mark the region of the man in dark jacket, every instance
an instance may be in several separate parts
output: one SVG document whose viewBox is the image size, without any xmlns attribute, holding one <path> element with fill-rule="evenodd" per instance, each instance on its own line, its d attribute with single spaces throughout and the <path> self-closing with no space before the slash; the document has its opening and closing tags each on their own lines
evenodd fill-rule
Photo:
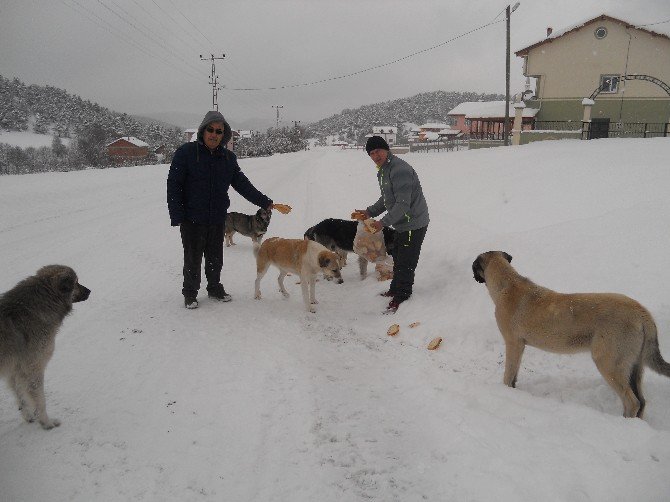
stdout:
<svg viewBox="0 0 670 502">
<path fill-rule="evenodd" d="M 235 154 L 227 149 L 226 145 L 232 136 L 232 129 L 219 111 L 209 111 L 198 128 L 197 141 L 186 143 L 177 149 L 174 155 L 167 180 L 167 202 L 172 226 L 179 226 L 184 251 L 183 284 L 182 290 L 186 308 L 193 309 L 198 307 L 197 296 L 201 280 L 201 263 L 204 254 L 208 296 L 213 299 L 226 302 L 231 300 L 220 281 L 223 259 L 224 225 L 230 202 L 228 191 L 231 186 L 246 199 L 257 206 L 271 210 L 273 201 L 256 189 L 240 169 Z"/>
<path fill-rule="evenodd" d="M 381 196 L 374 204 L 363 210 L 356 210 L 368 218 L 377 216 L 386 211 L 386 215 L 380 220 L 373 223 L 378 232 L 384 226 L 392 226 L 397 232 L 393 255 L 394 262 L 393 277 L 389 290 L 381 295 L 392 298 L 384 313 L 392 314 L 396 312 L 400 304 L 411 296 L 416 268 L 429 221 L 428 207 L 416 172 L 408 163 L 392 154 L 386 141 L 381 136 L 371 136 L 366 143 L 366 151 L 377 167 L 377 175 Z"/>
</svg>

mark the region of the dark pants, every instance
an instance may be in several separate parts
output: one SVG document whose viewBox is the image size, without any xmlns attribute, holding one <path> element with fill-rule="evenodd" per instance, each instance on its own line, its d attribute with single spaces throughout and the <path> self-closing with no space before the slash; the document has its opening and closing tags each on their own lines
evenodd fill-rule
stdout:
<svg viewBox="0 0 670 502">
<path fill-rule="evenodd" d="M 223 262 L 224 224 L 210 225 L 185 222 L 180 225 L 180 230 L 184 252 L 184 261 L 183 274 L 184 278 L 182 292 L 184 296 L 196 297 L 200 287 L 202 258 L 205 257 L 205 273 L 208 289 L 216 287 L 220 282 L 221 273 Z"/>
<path fill-rule="evenodd" d="M 427 226 L 420 229 L 397 233 L 394 248 L 392 255 L 394 260 L 393 273 L 393 278 L 389 289 L 396 300 L 401 301 L 407 300 L 411 296 L 415 273 L 418 262 L 423 241 L 427 230 Z"/>
</svg>

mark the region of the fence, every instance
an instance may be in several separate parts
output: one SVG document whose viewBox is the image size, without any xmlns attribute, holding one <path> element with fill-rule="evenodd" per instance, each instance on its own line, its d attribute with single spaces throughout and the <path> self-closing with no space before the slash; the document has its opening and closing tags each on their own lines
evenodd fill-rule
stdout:
<svg viewBox="0 0 670 502">
<path fill-rule="evenodd" d="M 472 140 L 484 140 L 503 141 L 504 137 L 504 133 L 503 130 L 491 130 L 489 131 L 471 131 L 468 136 Z M 510 128 L 510 138 L 511 136 L 511 126 Z"/>
<path fill-rule="evenodd" d="M 600 121 L 595 119 L 588 124 L 588 128 L 582 131 L 582 125 L 581 121 L 535 121 L 532 132 L 538 133 L 543 132 L 549 133 L 551 132 L 560 133 L 581 133 L 582 139 L 609 138 L 639 138 L 662 137 L 670 136 L 669 129 L 669 123 L 614 122 L 609 122 L 605 120 Z"/>
<path fill-rule="evenodd" d="M 468 144 L 467 140 L 460 140 L 446 141 L 437 141 L 415 142 L 409 144 L 409 152 L 418 152 L 423 151 L 427 152 L 432 150 L 439 151 L 450 151 L 464 149 L 468 149 Z"/>
<path fill-rule="evenodd" d="M 621 122 L 611 122 L 609 125 L 608 137 L 613 138 L 631 138 L 640 137 L 644 138 L 655 137 L 668 137 L 668 123 L 643 123 Z"/>
<path fill-rule="evenodd" d="M 582 121 L 573 121 L 569 120 L 567 121 L 535 121 L 534 125 L 533 130 L 544 131 L 558 131 L 562 132 L 567 131 L 581 131 L 582 127 Z"/>
</svg>

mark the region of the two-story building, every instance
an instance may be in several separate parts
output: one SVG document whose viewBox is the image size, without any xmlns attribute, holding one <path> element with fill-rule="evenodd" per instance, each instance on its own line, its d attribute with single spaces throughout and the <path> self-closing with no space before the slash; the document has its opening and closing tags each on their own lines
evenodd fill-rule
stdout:
<svg viewBox="0 0 670 502">
<path fill-rule="evenodd" d="M 373 126 L 372 131 L 372 135 L 379 136 L 383 137 L 390 146 L 396 145 L 397 139 L 397 127 L 389 126 Z"/>
<path fill-rule="evenodd" d="M 560 30 L 547 29 L 547 37 L 514 53 L 524 59 L 524 76 L 536 78 L 534 98 L 523 97 L 526 105 L 537 109 L 536 122 L 569 121 L 581 124 L 585 98 L 593 101 L 590 120 L 607 134 L 608 130 L 624 123 L 657 123 L 660 130 L 670 119 L 670 36 L 604 14 Z"/>
</svg>

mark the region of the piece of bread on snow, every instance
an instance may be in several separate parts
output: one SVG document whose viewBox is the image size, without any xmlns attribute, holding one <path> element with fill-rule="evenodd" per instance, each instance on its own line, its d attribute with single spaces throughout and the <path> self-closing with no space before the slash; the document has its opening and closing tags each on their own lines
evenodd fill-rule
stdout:
<svg viewBox="0 0 670 502">
<path fill-rule="evenodd" d="M 390 326 L 387 331 L 387 335 L 392 336 L 393 336 L 397 335 L 400 329 L 399 325 L 398 324 L 394 324 Z"/>
<path fill-rule="evenodd" d="M 428 350 L 433 350 L 437 349 L 440 345 L 442 341 L 442 338 L 440 337 L 436 337 L 427 345 Z"/>
</svg>

